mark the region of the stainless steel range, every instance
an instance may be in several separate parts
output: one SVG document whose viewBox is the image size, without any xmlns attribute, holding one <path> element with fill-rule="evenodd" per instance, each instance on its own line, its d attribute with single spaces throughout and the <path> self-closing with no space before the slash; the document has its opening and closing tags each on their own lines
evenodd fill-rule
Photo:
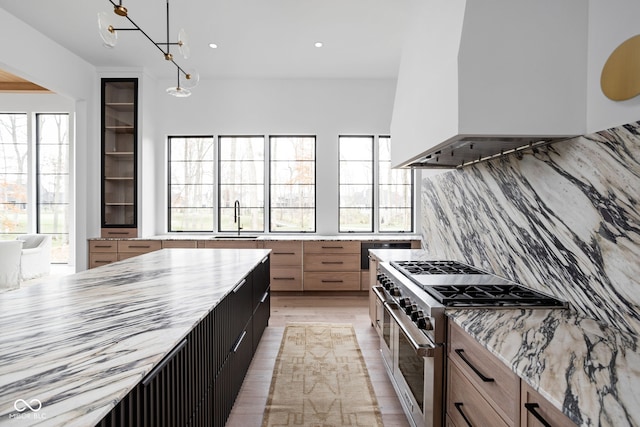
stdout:
<svg viewBox="0 0 640 427">
<path fill-rule="evenodd" d="M 376 295 L 376 327 L 381 338 L 381 350 L 386 368 L 410 422 L 417 427 L 444 426 L 444 370 L 446 334 L 445 308 L 514 308 L 518 307 L 535 308 L 565 308 L 568 304 L 555 298 L 460 262 L 452 261 L 398 261 L 378 264 L 377 285 L 373 290 Z"/>
</svg>

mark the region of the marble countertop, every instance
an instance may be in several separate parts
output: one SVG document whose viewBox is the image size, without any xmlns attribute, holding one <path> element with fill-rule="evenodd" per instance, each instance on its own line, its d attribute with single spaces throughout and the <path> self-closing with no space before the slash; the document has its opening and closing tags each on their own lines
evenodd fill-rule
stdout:
<svg viewBox="0 0 640 427">
<path fill-rule="evenodd" d="M 96 424 L 220 302 L 270 251 L 262 249 L 165 249 L 68 276 L 0 294 L 0 425 L 85 426 Z M 25 404 L 40 409 L 32 412 Z"/>
<path fill-rule="evenodd" d="M 580 426 L 609 426 L 613 427 L 640 426 L 640 350 L 610 327 L 585 317 L 570 309 L 447 309 L 446 313 L 452 321 L 459 325 L 524 380 Z M 434 258 L 423 250 L 387 249 L 375 249 L 370 251 L 380 261 L 409 260 L 428 260 Z"/>
<path fill-rule="evenodd" d="M 549 309 L 505 310 L 477 309 L 451 310 L 447 309 L 448 316 L 506 364 L 524 380 L 580 426 L 640 426 L 640 353 L 637 348 L 627 348 L 615 331 L 591 319 L 579 316 L 574 311 Z"/>
<path fill-rule="evenodd" d="M 190 234 L 177 233 L 173 234 L 156 235 L 152 236 L 135 238 L 126 238 L 126 240 L 212 240 L 225 241 L 234 240 L 249 241 L 253 240 L 264 241 L 294 240 L 311 241 L 385 241 L 408 240 L 420 240 L 421 236 L 417 234 L 407 234 L 403 233 L 387 234 L 351 234 L 351 233 L 336 235 L 309 234 L 305 233 L 297 234 L 278 234 L 274 233 L 260 234 L 254 234 L 255 238 L 239 237 L 233 234 L 226 233 L 214 234 L 210 233 L 202 234 Z M 95 237 L 88 240 L 123 240 L 123 238 L 109 238 Z"/>
</svg>

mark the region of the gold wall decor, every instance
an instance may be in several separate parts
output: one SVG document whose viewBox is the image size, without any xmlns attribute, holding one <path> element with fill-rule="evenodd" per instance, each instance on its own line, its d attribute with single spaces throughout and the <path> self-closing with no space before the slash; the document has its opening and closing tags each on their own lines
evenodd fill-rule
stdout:
<svg viewBox="0 0 640 427">
<path fill-rule="evenodd" d="M 640 94 L 640 35 L 637 35 L 621 43 L 611 54 L 604 65 L 601 76 L 601 87 L 605 96 L 614 101 L 621 101 L 631 99 Z"/>
</svg>

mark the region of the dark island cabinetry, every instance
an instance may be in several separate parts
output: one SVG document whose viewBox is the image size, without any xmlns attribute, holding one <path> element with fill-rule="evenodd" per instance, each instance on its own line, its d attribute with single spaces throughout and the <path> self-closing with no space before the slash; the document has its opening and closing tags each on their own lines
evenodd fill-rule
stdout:
<svg viewBox="0 0 640 427">
<path fill-rule="evenodd" d="M 151 427 L 174 426 L 224 426 L 241 386 L 259 341 L 268 323 L 270 306 L 269 257 L 266 257 L 217 304 L 158 365 L 105 416 L 97 426 L 147 426 Z"/>
</svg>

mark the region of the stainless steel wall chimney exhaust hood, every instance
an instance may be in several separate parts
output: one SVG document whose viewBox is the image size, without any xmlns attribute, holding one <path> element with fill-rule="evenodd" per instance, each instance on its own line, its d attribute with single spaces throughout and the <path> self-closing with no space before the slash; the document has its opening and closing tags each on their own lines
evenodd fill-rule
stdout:
<svg viewBox="0 0 640 427">
<path fill-rule="evenodd" d="M 568 139 L 586 133 L 587 39 L 588 3 L 583 0 L 421 0 L 409 0 L 411 7 L 398 78 L 391 125 L 392 164 L 397 167 L 444 168 L 459 167 L 514 151 Z"/>
</svg>

